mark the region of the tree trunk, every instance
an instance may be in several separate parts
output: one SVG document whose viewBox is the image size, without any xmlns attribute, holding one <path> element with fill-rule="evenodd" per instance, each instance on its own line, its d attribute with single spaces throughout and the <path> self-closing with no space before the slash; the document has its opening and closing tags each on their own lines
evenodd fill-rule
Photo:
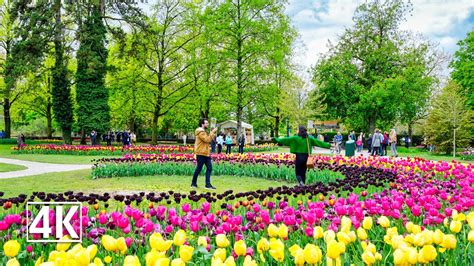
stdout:
<svg viewBox="0 0 474 266">
<path fill-rule="evenodd" d="M 86 133 L 84 129 L 82 129 L 81 132 L 81 138 L 80 143 L 81 145 L 85 145 L 87 144 L 86 139 Z"/>
<path fill-rule="evenodd" d="M 10 138 L 11 136 L 11 124 L 10 109 L 11 107 L 9 98 L 4 98 L 4 102 L 3 106 L 4 110 L 4 115 L 5 133 L 5 138 Z"/>
<path fill-rule="evenodd" d="M 155 111 L 152 122 L 152 144 L 155 145 L 157 144 L 157 138 L 158 128 L 158 124 L 159 112 L 156 112 L 156 109 Z"/>
<path fill-rule="evenodd" d="M 412 121 L 408 123 L 408 135 L 410 140 L 413 140 L 412 136 L 413 128 L 413 121 Z"/>
<path fill-rule="evenodd" d="M 369 117 L 369 134 L 374 134 L 376 121 L 375 122 L 375 118 L 371 117 L 370 119 Z"/>
<path fill-rule="evenodd" d="M 46 130 L 47 138 L 51 139 L 52 137 L 52 104 L 49 97 L 48 98 L 48 102 L 46 106 L 46 115 L 47 125 Z"/>
<path fill-rule="evenodd" d="M 71 128 L 63 128 L 62 130 L 62 134 L 65 144 L 71 145 L 72 143 L 72 135 L 71 137 L 72 132 Z"/>
<path fill-rule="evenodd" d="M 280 121 L 280 117 L 278 114 L 275 118 L 275 122 L 274 127 L 275 137 L 279 137 L 279 129 Z"/>
</svg>

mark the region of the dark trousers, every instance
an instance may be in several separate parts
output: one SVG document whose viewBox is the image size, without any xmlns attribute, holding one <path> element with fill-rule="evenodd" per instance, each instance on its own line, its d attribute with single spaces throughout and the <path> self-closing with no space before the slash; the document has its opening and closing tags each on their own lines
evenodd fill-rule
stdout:
<svg viewBox="0 0 474 266">
<path fill-rule="evenodd" d="M 229 145 L 226 145 L 226 154 L 231 154 L 231 144 L 227 144 Z"/>
<path fill-rule="evenodd" d="M 223 145 L 219 144 L 217 146 L 217 152 L 218 154 L 222 153 L 222 146 Z"/>
<path fill-rule="evenodd" d="M 239 153 L 243 153 L 244 147 L 244 145 L 239 145 L 238 153 L 239 151 Z"/>
<path fill-rule="evenodd" d="M 215 153 L 216 151 L 216 144 L 211 144 L 211 153 Z"/>
<path fill-rule="evenodd" d="M 381 155 L 386 156 L 387 156 L 387 148 L 388 144 L 382 144 L 382 148 Z"/>
<path fill-rule="evenodd" d="M 195 171 L 193 177 L 192 181 L 192 185 L 198 186 L 197 185 L 197 179 L 204 165 L 206 165 L 205 182 L 207 187 L 211 186 L 210 178 L 212 171 L 212 162 L 210 157 L 199 155 L 197 155 L 197 163 Z"/>
<path fill-rule="evenodd" d="M 301 184 L 305 184 L 307 167 L 308 153 L 296 153 L 295 165 L 295 169 L 296 177 L 299 183 Z"/>
<path fill-rule="evenodd" d="M 381 147 L 379 146 L 375 147 L 372 147 L 372 150 L 371 155 L 376 155 L 380 153 Z"/>
</svg>

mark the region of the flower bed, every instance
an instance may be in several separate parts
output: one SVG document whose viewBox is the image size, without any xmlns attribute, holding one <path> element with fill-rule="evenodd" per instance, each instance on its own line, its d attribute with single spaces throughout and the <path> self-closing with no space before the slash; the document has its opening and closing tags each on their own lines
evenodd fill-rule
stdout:
<svg viewBox="0 0 474 266">
<path fill-rule="evenodd" d="M 68 192 L 56 194 L 38 193 L 10 198 L 0 198 L 3 209 L 0 215 L 0 236 L 3 240 L 3 246 L 0 250 L 0 264 L 18 265 L 17 260 L 23 265 L 31 265 L 36 261 L 48 261 L 70 265 L 117 265 L 183 265 L 187 264 L 210 265 L 261 265 L 346 264 L 392 264 L 401 265 L 433 263 L 437 265 L 473 265 L 472 245 L 474 238 L 474 166 L 470 164 L 425 161 L 421 159 L 353 158 L 335 157 L 331 163 L 337 167 L 350 169 L 351 173 L 366 168 L 374 172 L 374 178 L 359 177 L 372 183 L 384 178 L 381 173 L 391 173 L 393 178 L 382 191 L 370 193 L 360 188 L 351 193 L 356 178 L 341 182 L 319 183 L 305 187 L 280 187 L 248 192 L 200 193 L 193 191 L 186 193 L 170 191 L 129 195 L 91 194 Z M 83 224 L 84 239 L 81 245 L 25 243 L 26 214 L 24 204 L 31 200 L 42 201 L 82 201 L 84 218 L 73 217 L 73 225 L 77 232 Z M 34 210 L 30 218 L 36 215 Z"/>
<path fill-rule="evenodd" d="M 74 155 L 115 155 L 134 154 L 138 153 L 145 154 L 153 154 L 186 153 L 191 154 L 194 150 L 193 146 L 155 145 L 157 146 L 149 145 L 141 145 L 128 147 L 116 146 L 97 146 L 75 145 L 65 145 L 43 144 L 41 145 L 24 145 L 21 150 L 16 147 L 12 147 L 12 153 L 17 154 L 51 154 Z M 259 152 L 276 150 L 279 146 L 272 144 L 262 144 L 258 145 L 251 145 L 253 146 L 246 145 L 244 149 L 245 152 Z M 237 148 L 233 147 L 231 152 L 237 153 Z"/>
</svg>

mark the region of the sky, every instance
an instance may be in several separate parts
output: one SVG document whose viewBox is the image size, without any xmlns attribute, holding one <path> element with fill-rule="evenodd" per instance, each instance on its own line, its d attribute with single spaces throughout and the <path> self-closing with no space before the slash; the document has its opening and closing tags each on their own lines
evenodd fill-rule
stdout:
<svg viewBox="0 0 474 266">
<path fill-rule="evenodd" d="M 353 25 L 352 16 L 357 6 L 365 1 L 353 0 L 290 0 L 285 11 L 300 34 L 300 41 L 304 44 L 304 48 L 296 50 L 296 63 L 308 68 L 316 63 L 321 53 L 325 53 L 328 49 L 327 45 L 329 41 L 336 43 L 339 35 L 343 33 L 344 29 Z M 408 30 L 422 34 L 438 44 L 445 53 L 452 57 L 457 49 L 457 42 L 465 38 L 468 31 L 474 30 L 474 0 L 412 0 L 413 8 L 412 15 L 405 20 L 400 26 L 402 30 Z M 450 73 L 447 68 L 443 73 Z"/>
</svg>

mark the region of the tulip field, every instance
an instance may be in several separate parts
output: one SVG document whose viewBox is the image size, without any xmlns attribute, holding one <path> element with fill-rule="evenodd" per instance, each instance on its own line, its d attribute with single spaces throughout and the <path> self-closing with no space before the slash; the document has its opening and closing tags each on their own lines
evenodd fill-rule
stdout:
<svg viewBox="0 0 474 266">
<path fill-rule="evenodd" d="M 30 195 L 21 194 L 15 197 L 4 197 L 0 191 L 0 202 L 3 208 L 0 214 L 0 265 L 7 265 L 416 265 L 474 265 L 474 165 L 456 162 L 437 162 L 416 158 L 316 156 L 316 169 L 309 169 L 307 186 L 266 187 L 255 191 L 235 192 L 230 188 L 223 193 L 190 191 L 160 191 L 125 195 L 105 193 L 87 193 L 68 191 L 61 193 L 35 192 Z M 121 176 L 160 175 L 191 175 L 194 167 L 192 154 L 181 151 L 150 154 L 141 151 L 124 155 L 120 158 L 106 158 L 95 161 L 92 172 L 94 178 L 116 178 Z M 78 234 L 82 224 L 83 243 L 30 243 L 26 241 L 27 217 L 32 220 L 38 213 L 26 210 L 26 201 L 59 202 L 78 201 L 83 203 L 81 218 L 77 212 L 72 219 L 73 228 Z M 221 174 L 290 181 L 295 181 L 292 154 L 247 154 L 240 155 L 213 155 L 215 176 Z M 55 220 L 54 213 L 50 213 L 50 222 Z M 40 235 L 32 234 L 33 239 L 38 239 Z M 53 222 L 49 225 L 54 230 L 55 226 Z"/>
</svg>

